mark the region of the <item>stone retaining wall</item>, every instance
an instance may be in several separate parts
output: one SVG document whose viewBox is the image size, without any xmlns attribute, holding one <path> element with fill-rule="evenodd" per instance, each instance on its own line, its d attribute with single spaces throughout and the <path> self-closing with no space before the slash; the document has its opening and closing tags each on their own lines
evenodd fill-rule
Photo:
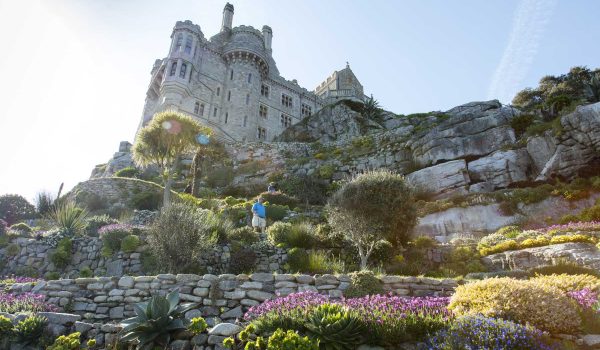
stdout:
<svg viewBox="0 0 600 350">
<path fill-rule="evenodd" d="M 92 271 L 94 276 L 113 276 L 120 277 L 124 275 L 130 275 L 135 276 L 144 274 L 141 261 L 142 253 L 148 246 L 142 245 L 133 253 L 118 252 L 107 258 L 101 254 L 103 244 L 101 238 L 73 238 L 72 260 L 69 266 L 59 269 L 51 262 L 51 257 L 55 249 L 56 242 L 44 239 L 40 240 L 33 239 L 19 238 L 9 243 L 19 245 L 19 252 L 13 256 L 9 256 L 6 248 L 0 248 L 0 263 L 0 275 L 30 275 L 34 273 L 38 276 L 43 276 L 49 272 L 57 272 L 63 277 L 75 278 L 80 276 L 81 269 L 88 268 Z M 258 272 L 283 272 L 283 266 L 287 259 L 287 254 L 285 249 L 262 245 L 264 246 L 252 248 L 257 256 L 257 263 L 254 270 Z M 223 273 L 229 271 L 229 266 L 231 261 L 229 245 L 215 246 L 210 253 L 204 255 L 199 265 L 205 268 L 207 273 Z"/>
<path fill-rule="evenodd" d="M 175 289 L 179 289 L 182 302 L 198 302 L 200 307 L 185 314 L 189 318 L 200 316 L 205 317 L 210 325 L 222 322 L 232 322 L 241 317 L 252 306 L 257 305 L 278 295 L 288 295 L 295 292 L 312 291 L 328 295 L 333 298 L 340 298 L 351 283 L 348 275 L 295 275 L 287 274 L 255 273 L 251 275 L 224 275 L 162 274 L 157 276 L 80 278 L 19 284 L 15 284 L 10 287 L 10 293 L 34 292 L 45 295 L 48 302 L 59 307 L 59 311 L 76 313 L 91 323 L 115 321 L 134 316 L 133 304 L 143 301 L 153 295 L 164 295 Z M 403 296 L 450 296 L 459 283 L 455 279 L 438 280 L 429 278 L 390 276 L 380 277 L 385 292 Z"/>
</svg>

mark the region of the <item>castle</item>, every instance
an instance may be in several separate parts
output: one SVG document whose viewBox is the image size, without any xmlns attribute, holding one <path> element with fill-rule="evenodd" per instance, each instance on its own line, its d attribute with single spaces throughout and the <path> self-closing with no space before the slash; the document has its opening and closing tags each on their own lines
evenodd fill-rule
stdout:
<svg viewBox="0 0 600 350">
<path fill-rule="evenodd" d="M 156 60 L 151 71 L 151 79 L 146 96 L 140 128 L 148 123 L 155 113 L 166 110 L 176 110 L 192 116 L 214 130 L 216 136 L 224 142 L 245 141 L 270 141 L 288 127 L 311 115 L 332 101 L 343 98 L 363 101 L 365 97 L 362 86 L 348 65 L 340 71 L 336 71 L 312 92 L 298 85 L 296 80 L 289 81 L 281 76 L 272 55 L 273 30 L 268 26 L 263 26 L 262 32 L 250 26 L 232 27 L 234 7 L 228 2 L 223 11 L 222 27 L 220 32 L 207 40 L 198 25 L 188 20 L 177 22 L 171 35 L 171 44 L 167 58 Z"/>
</svg>

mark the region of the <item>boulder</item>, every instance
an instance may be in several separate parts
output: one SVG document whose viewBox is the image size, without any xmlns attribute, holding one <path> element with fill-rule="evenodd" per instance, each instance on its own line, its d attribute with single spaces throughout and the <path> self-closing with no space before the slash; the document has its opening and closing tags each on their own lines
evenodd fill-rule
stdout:
<svg viewBox="0 0 600 350">
<path fill-rule="evenodd" d="M 490 188 L 494 190 L 508 187 L 512 184 L 528 181 L 531 170 L 531 164 L 532 162 L 526 149 L 520 149 L 516 150 L 500 151 L 495 152 L 490 155 L 468 163 L 468 171 L 472 182 L 486 182 L 491 184 Z"/>
<path fill-rule="evenodd" d="M 228 337 L 236 334 L 240 332 L 243 328 L 240 326 L 230 323 L 221 323 L 216 325 L 211 329 L 208 331 L 209 336 L 221 336 Z"/>
<path fill-rule="evenodd" d="M 465 160 L 461 159 L 440 164 L 419 170 L 409 174 L 407 176 L 408 181 L 414 186 L 437 193 L 447 193 L 462 190 L 468 185 L 470 181 Z"/>
</svg>

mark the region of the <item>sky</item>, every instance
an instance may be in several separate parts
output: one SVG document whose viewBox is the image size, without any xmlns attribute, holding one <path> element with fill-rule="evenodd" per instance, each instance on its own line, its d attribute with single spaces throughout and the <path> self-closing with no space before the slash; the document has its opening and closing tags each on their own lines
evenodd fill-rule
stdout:
<svg viewBox="0 0 600 350">
<path fill-rule="evenodd" d="M 273 54 L 282 75 L 311 90 L 335 70 L 343 68 L 347 61 L 365 88 L 385 109 L 404 114 L 443 110 L 472 101 L 496 99 L 508 104 L 518 90 L 536 85 L 542 76 L 566 73 L 571 66 L 599 67 L 600 1 L 590 0 L 397 0 L 326 0 L 230 0 L 235 7 L 234 25 L 271 26 L 273 30 Z M 154 60 L 167 55 L 171 31 L 176 21 L 188 19 L 199 25 L 207 39 L 220 30 L 224 0 L 0 0 L 0 194 L 17 193 L 32 201 L 39 190 L 56 193 L 61 182 L 68 189 L 89 177 L 94 166 L 108 161 L 122 140 L 132 141 L 139 122 Z"/>
</svg>

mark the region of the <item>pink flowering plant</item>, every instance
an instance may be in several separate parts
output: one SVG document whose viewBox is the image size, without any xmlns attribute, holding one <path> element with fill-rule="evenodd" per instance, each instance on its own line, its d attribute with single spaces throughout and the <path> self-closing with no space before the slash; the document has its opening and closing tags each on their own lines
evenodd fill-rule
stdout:
<svg viewBox="0 0 600 350">
<path fill-rule="evenodd" d="M 571 222 L 566 224 L 554 225 L 543 228 L 542 231 L 551 235 L 562 234 L 570 232 L 600 232 L 600 221 L 590 221 L 588 222 Z"/>
<path fill-rule="evenodd" d="M 45 295 L 31 293 L 15 294 L 7 293 L 0 291 L 0 312 L 11 313 L 9 314 L 22 313 L 30 313 L 50 311 L 56 311 L 56 307 L 45 302 Z"/>
<path fill-rule="evenodd" d="M 595 292 L 589 288 L 585 288 L 580 290 L 567 292 L 567 295 L 576 301 L 580 308 L 580 312 L 582 321 L 582 325 L 586 333 L 591 333 L 596 334 L 600 332 L 600 302 L 598 293 Z"/>
<path fill-rule="evenodd" d="M 453 318 L 452 313 L 446 309 L 449 299 L 444 297 L 402 297 L 390 295 L 377 295 L 337 300 L 332 300 L 315 292 L 301 292 L 267 301 L 249 309 L 244 318 L 252 323 L 258 334 L 270 333 L 279 328 L 295 330 L 303 334 L 309 334 L 314 325 L 308 324 L 307 320 L 315 319 L 313 314 L 318 307 L 325 304 L 341 305 L 349 317 L 356 319 L 363 329 L 364 341 L 371 344 L 391 345 L 406 341 L 421 340 L 441 329 L 448 327 Z"/>
</svg>

